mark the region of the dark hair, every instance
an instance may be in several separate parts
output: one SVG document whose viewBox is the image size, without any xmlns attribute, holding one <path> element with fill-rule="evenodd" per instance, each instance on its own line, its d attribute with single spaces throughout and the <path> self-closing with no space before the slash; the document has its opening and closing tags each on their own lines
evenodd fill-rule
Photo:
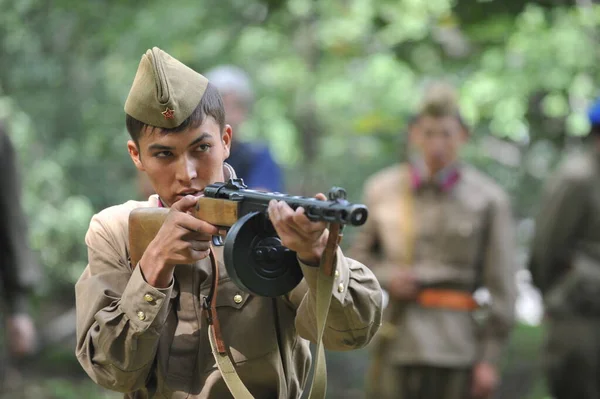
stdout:
<svg viewBox="0 0 600 399">
<path fill-rule="evenodd" d="M 225 112 L 223 102 L 218 90 L 214 85 L 209 82 L 199 103 L 190 116 L 186 119 L 178 126 L 174 128 L 161 128 L 161 132 L 167 134 L 180 132 L 189 128 L 195 128 L 201 125 L 208 116 L 213 117 L 219 126 L 221 132 L 223 132 L 225 125 Z M 140 121 L 127 114 L 126 117 L 126 127 L 133 141 L 138 145 L 141 132 L 148 124 Z"/>
<path fill-rule="evenodd" d="M 440 118 L 449 116 L 456 118 L 462 128 L 468 131 L 469 127 L 465 122 L 460 112 L 458 105 L 458 96 L 454 87 L 448 83 L 441 81 L 443 82 L 435 82 L 428 87 L 418 113 L 415 118 L 415 121 L 422 117 L 429 116 L 435 118 Z"/>
</svg>

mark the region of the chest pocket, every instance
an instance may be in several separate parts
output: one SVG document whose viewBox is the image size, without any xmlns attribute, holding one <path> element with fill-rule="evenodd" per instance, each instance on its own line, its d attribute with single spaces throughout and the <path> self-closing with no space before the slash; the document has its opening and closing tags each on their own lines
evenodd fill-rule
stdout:
<svg viewBox="0 0 600 399">
<path fill-rule="evenodd" d="M 484 242 L 485 210 L 481 208 L 472 209 L 458 204 L 451 204 L 446 210 L 445 222 L 442 230 L 445 256 L 447 262 L 458 266 L 469 267 L 474 267 Z"/>
<path fill-rule="evenodd" d="M 254 359 L 262 357 L 277 350 L 277 341 L 275 330 L 272 299 L 255 296 L 243 291 L 227 277 L 219 281 L 219 286 L 216 307 L 222 335 L 225 344 L 229 351 L 232 358 L 236 365 Z M 216 364 L 212 355 L 207 337 L 206 371 L 216 369 Z M 202 287 L 202 295 L 208 295 L 210 287 Z"/>
</svg>

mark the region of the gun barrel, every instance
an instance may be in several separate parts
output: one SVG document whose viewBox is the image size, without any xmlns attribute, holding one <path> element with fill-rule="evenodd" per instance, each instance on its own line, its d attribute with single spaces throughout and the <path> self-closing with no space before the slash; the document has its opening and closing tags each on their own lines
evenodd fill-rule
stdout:
<svg viewBox="0 0 600 399">
<path fill-rule="evenodd" d="M 271 200 L 283 201 L 287 203 L 292 209 L 303 208 L 308 218 L 313 221 L 323 221 L 342 224 L 349 224 L 355 226 L 363 225 L 366 221 L 368 216 L 368 210 L 366 206 L 361 204 L 354 204 L 350 203 L 344 199 L 339 199 L 327 201 L 322 201 L 315 198 L 288 195 L 280 193 L 271 193 L 248 189 L 234 180 L 227 183 L 218 183 L 207 186 L 204 191 L 204 195 L 207 197 L 240 201 L 240 205 L 243 213 L 254 211 L 265 212 Z"/>
</svg>

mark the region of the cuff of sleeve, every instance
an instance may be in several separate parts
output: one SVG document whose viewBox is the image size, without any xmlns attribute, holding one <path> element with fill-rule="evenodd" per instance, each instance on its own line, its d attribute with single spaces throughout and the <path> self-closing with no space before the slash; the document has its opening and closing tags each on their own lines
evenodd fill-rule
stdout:
<svg viewBox="0 0 600 399">
<path fill-rule="evenodd" d="M 342 303 L 346 294 L 350 277 L 350 271 L 343 254 L 340 248 L 338 248 L 335 256 L 334 279 L 334 283 L 332 292 L 334 298 L 336 298 Z M 312 295 L 316 295 L 318 274 L 321 272 L 320 268 L 305 264 L 298 259 L 301 268 L 306 282 Z"/>
<path fill-rule="evenodd" d="M 174 283 L 173 280 L 168 288 L 160 289 L 152 286 L 146 282 L 138 265 L 134 270 L 128 283 L 123 293 L 120 306 L 131 322 L 139 332 L 145 332 L 149 327 L 160 328 L 167 319 L 168 301 L 170 298 Z"/>
<path fill-rule="evenodd" d="M 489 338 L 482 341 L 481 352 L 481 361 L 495 365 L 499 363 L 502 351 L 504 346 L 501 340 L 497 338 Z"/>
</svg>

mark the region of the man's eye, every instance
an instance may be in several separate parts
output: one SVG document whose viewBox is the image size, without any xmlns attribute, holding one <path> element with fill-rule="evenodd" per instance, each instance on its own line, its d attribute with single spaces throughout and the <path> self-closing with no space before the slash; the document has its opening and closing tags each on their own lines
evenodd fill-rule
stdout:
<svg viewBox="0 0 600 399">
<path fill-rule="evenodd" d="M 210 144 L 201 144 L 195 149 L 200 152 L 205 152 L 209 151 L 209 150 L 211 146 Z"/>
<path fill-rule="evenodd" d="M 165 158 L 169 157 L 173 155 L 171 151 L 161 151 L 154 154 L 154 157 L 161 158 Z"/>
</svg>

